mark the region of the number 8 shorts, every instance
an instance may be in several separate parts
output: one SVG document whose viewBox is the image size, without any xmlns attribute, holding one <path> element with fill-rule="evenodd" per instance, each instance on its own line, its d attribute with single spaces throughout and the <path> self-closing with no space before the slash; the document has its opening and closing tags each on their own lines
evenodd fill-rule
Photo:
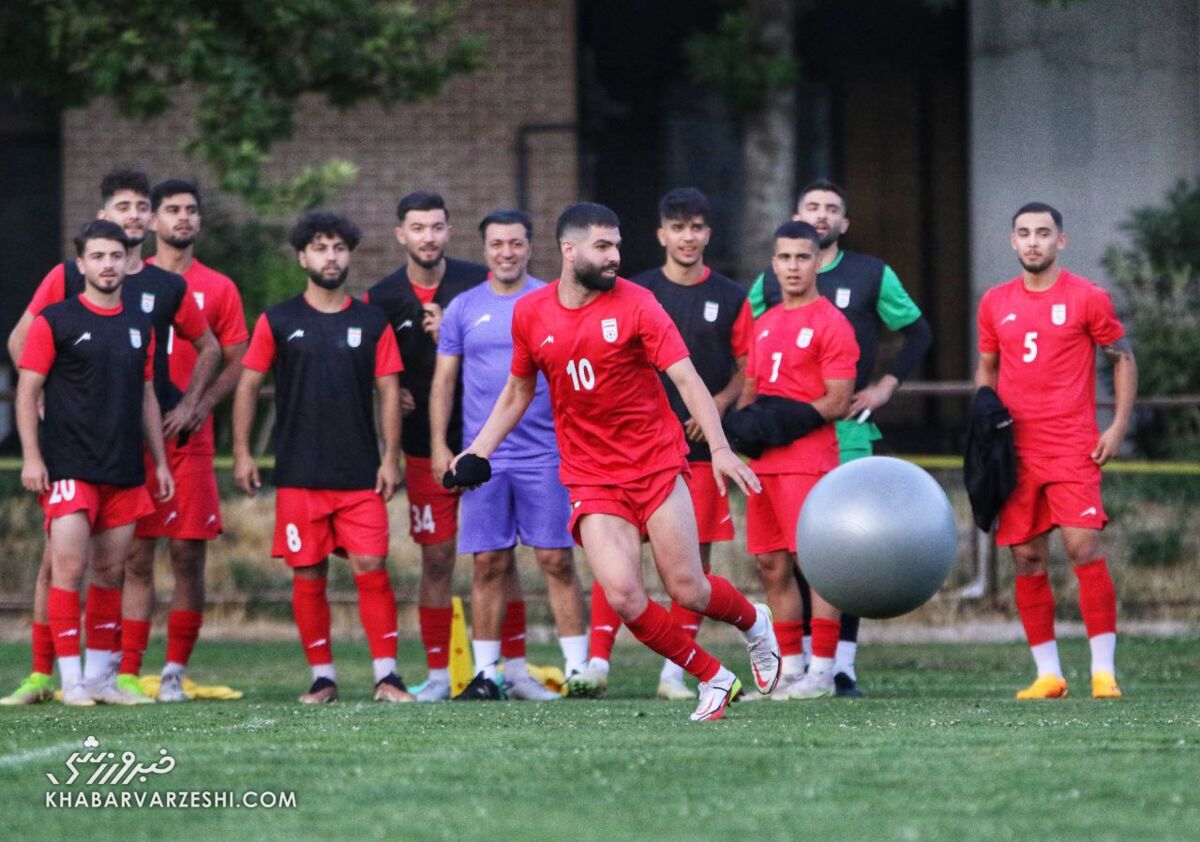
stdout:
<svg viewBox="0 0 1200 842">
<path fill-rule="evenodd" d="M 276 494 L 276 520 L 272 556 L 283 558 L 290 567 L 305 567 L 320 563 L 332 553 L 342 556 L 355 555 L 386 557 L 388 550 L 388 529 L 387 510 L 382 498 L 371 489 L 349 490 L 335 490 L 296 488 L 278 488 Z"/>
</svg>

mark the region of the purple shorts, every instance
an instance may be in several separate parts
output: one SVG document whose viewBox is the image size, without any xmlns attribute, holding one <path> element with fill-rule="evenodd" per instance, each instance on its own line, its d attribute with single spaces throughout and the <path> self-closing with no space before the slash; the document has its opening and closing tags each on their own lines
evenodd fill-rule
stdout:
<svg viewBox="0 0 1200 842">
<path fill-rule="evenodd" d="M 490 481 L 476 489 L 464 492 L 462 496 L 457 547 L 459 553 L 468 554 L 506 549 L 516 545 L 518 537 L 523 545 L 538 548 L 571 548 L 574 543 L 568 530 L 570 507 L 567 491 L 561 484 L 556 465 L 546 466 L 517 466 L 494 468 Z"/>
</svg>

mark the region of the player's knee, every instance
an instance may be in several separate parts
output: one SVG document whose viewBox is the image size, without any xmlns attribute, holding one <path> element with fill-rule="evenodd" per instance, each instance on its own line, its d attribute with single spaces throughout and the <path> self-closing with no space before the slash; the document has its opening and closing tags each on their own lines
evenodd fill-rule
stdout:
<svg viewBox="0 0 1200 842">
<path fill-rule="evenodd" d="M 572 555 L 569 550 L 538 550 L 535 554 L 541 570 L 546 577 L 568 585 L 575 580 L 576 574 Z"/>
<path fill-rule="evenodd" d="M 1012 547 L 1012 555 L 1015 575 L 1026 576 L 1038 575 L 1046 571 L 1046 560 L 1043 555 L 1034 548 L 1026 547 Z"/>
<path fill-rule="evenodd" d="M 449 580 L 452 575 L 456 558 L 452 541 L 441 544 L 422 546 L 422 575 L 437 580 Z"/>
<path fill-rule="evenodd" d="M 766 553 L 756 555 L 755 560 L 757 571 L 765 586 L 779 585 L 785 583 L 794 577 L 791 561 L 786 553 Z"/>
<path fill-rule="evenodd" d="M 703 612 L 707 607 L 711 599 L 711 587 L 705 578 L 694 581 L 689 581 L 672 589 L 670 593 L 673 600 L 686 609 L 696 612 Z"/>
<path fill-rule="evenodd" d="M 352 571 L 355 576 L 376 572 L 385 568 L 386 564 L 384 557 L 352 555 L 348 559 Z"/>
<path fill-rule="evenodd" d="M 509 570 L 509 555 L 505 552 L 484 552 L 475 555 L 474 564 L 474 580 L 481 583 L 490 584 L 500 581 L 506 576 Z"/>
<path fill-rule="evenodd" d="M 633 583 L 605 588 L 605 594 L 612 608 L 625 623 L 637 618 L 645 611 L 648 601 L 645 590 Z"/>
</svg>

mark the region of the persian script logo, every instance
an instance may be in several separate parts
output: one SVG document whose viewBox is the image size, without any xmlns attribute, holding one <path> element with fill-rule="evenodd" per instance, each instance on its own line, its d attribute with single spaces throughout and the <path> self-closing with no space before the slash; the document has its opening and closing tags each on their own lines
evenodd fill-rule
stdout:
<svg viewBox="0 0 1200 842">
<path fill-rule="evenodd" d="M 159 757 L 152 763 L 140 763 L 136 753 L 128 750 L 121 752 L 98 750 L 101 743 L 93 736 L 88 736 L 83 743 L 84 752 L 75 751 L 64 763 L 70 774 L 61 782 L 55 774 L 49 772 L 45 775 L 54 786 L 71 786 L 81 779 L 91 768 L 91 775 L 82 783 L 87 786 L 126 786 L 134 782 L 145 783 L 151 775 L 166 775 L 174 769 L 176 762 L 165 748 L 159 750 Z"/>
</svg>

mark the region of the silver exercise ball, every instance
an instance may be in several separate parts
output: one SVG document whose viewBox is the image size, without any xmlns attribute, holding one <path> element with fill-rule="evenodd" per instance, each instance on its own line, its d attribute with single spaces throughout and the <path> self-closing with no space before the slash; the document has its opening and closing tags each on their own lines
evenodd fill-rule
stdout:
<svg viewBox="0 0 1200 842">
<path fill-rule="evenodd" d="M 924 604 L 945 581 L 956 559 L 957 529 L 951 504 L 937 481 L 925 471 L 909 462 L 889 457 L 869 457 L 842 464 L 819 481 L 807 497 L 797 523 L 797 551 L 801 568 L 813 589 L 842 612 L 875 619 L 899 616 Z"/>
</svg>

